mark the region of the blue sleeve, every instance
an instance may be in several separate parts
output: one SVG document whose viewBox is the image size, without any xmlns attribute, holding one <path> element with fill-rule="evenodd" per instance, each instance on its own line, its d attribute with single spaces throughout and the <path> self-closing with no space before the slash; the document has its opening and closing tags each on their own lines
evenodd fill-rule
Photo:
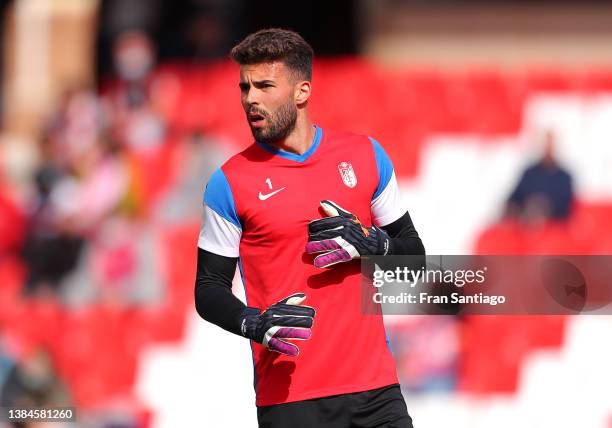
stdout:
<svg viewBox="0 0 612 428">
<path fill-rule="evenodd" d="M 384 190 L 389 182 L 392 176 L 393 172 L 393 166 L 388 156 L 380 144 L 373 138 L 369 137 L 374 149 L 377 168 L 378 172 L 379 182 L 378 186 L 372 198 L 372 199 L 376 199 Z"/>
<path fill-rule="evenodd" d="M 236 208 L 232 192 L 228 180 L 223 172 L 219 167 L 212 175 L 206 187 L 203 200 L 205 204 L 219 215 L 239 228 L 242 229 L 241 223 L 237 214 Z"/>
</svg>

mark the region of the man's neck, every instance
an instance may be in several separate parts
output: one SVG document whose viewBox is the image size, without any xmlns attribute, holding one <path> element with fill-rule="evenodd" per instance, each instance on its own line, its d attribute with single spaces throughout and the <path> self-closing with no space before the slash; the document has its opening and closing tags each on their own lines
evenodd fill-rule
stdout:
<svg viewBox="0 0 612 428">
<path fill-rule="evenodd" d="M 295 127 L 289 135 L 284 139 L 275 143 L 274 146 L 284 151 L 291 153 L 301 155 L 308 151 L 313 143 L 315 133 L 315 129 L 312 122 L 309 117 L 306 116 L 302 118 L 298 117 Z"/>
</svg>

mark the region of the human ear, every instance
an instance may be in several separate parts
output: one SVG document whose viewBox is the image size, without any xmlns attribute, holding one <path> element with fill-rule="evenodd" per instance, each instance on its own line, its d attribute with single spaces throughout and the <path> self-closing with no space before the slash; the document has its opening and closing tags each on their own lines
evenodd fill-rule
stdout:
<svg viewBox="0 0 612 428">
<path fill-rule="evenodd" d="M 296 84 L 295 89 L 295 93 L 294 97 L 296 104 L 303 104 L 308 101 L 311 91 L 311 83 L 308 81 L 301 81 Z"/>
</svg>

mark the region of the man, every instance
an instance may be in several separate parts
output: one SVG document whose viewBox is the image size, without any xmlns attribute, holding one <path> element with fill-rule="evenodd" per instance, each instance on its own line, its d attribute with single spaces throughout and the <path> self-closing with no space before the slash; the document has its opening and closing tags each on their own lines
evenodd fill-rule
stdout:
<svg viewBox="0 0 612 428">
<path fill-rule="evenodd" d="M 386 341 L 382 316 L 365 315 L 361 309 L 359 256 L 391 254 L 424 254 L 424 249 L 408 213 L 402 208 L 392 164 L 377 141 L 364 136 L 324 130 L 312 124 L 307 108 L 310 96 L 313 50 L 297 33 L 276 28 L 253 33 L 232 49 L 231 56 L 239 64 L 241 100 L 255 143 L 226 162 L 211 178 L 204 193 L 205 214 L 198 244 L 198 263 L 195 296 L 197 311 L 204 319 L 251 340 L 255 370 L 256 402 L 260 427 L 412 427 L 399 386 L 394 363 Z M 245 287 L 248 307 L 232 295 L 230 285 L 238 263 Z M 302 304 L 307 297 L 309 306 Z"/>
<path fill-rule="evenodd" d="M 543 136 L 543 152 L 541 158 L 535 163 L 531 165 L 523 172 L 517 185 L 509 197 L 505 213 L 509 217 L 519 217 L 527 223 L 537 223 L 548 220 L 565 221 L 570 217 L 574 196 L 571 174 L 560 165 L 555 156 L 555 135 L 549 131 Z"/>
</svg>

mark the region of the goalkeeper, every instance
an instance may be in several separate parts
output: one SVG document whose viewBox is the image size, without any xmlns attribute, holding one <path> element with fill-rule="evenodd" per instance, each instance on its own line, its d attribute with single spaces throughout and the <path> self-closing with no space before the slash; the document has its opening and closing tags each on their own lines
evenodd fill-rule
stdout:
<svg viewBox="0 0 612 428">
<path fill-rule="evenodd" d="M 232 57 L 240 66 L 240 99 L 255 142 L 226 162 L 210 179 L 204 193 L 204 217 L 199 237 L 195 305 L 202 318 L 252 341 L 257 411 L 259 427 L 412 427 L 412 423 L 398 383 L 394 361 L 387 345 L 382 315 L 365 315 L 361 310 L 361 273 L 358 258 L 368 255 L 424 254 L 424 247 L 400 198 L 395 174 L 390 159 L 377 141 L 366 136 L 323 129 L 313 124 L 308 114 L 312 75 L 312 49 L 297 33 L 273 28 L 252 34 L 231 50 Z M 248 301 L 246 306 L 231 293 L 231 283 L 238 265 Z"/>
</svg>

